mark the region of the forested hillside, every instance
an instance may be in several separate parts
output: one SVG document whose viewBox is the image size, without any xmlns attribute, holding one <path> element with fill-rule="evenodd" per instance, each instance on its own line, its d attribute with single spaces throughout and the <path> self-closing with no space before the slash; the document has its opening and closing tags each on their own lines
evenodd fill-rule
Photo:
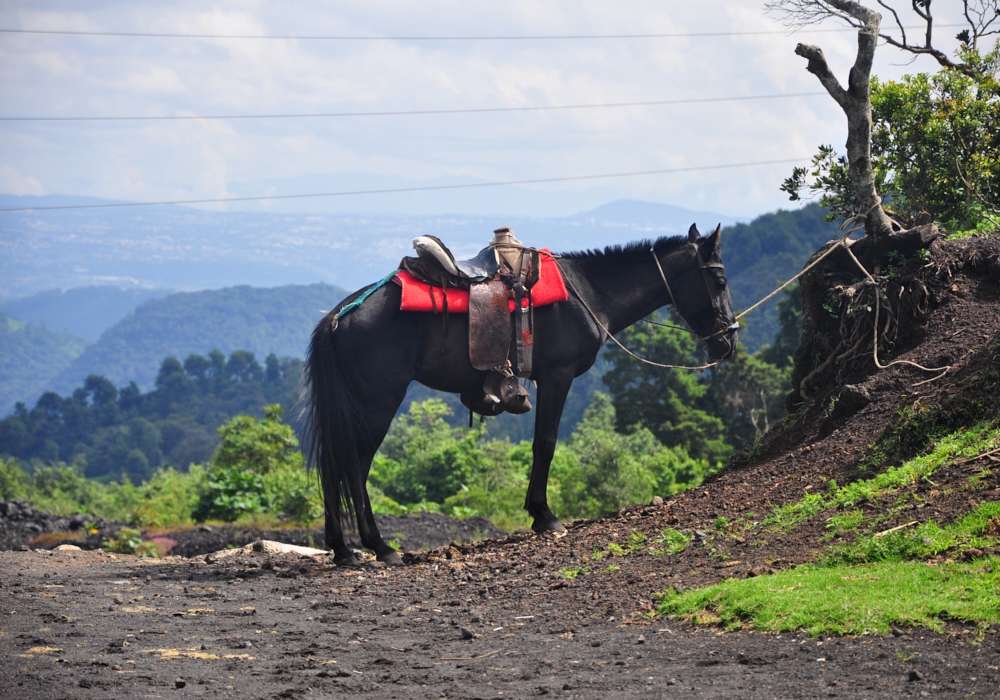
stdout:
<svg viewBox="0 0 1000 700">
<path fill-rule="evenodd" d="M 53 330 L 12 317 L 0 312 L 0 392 L 0 416 L 5 415 L 12 409 L 15 402 L 21 400 L 30 400 L 36 397 L 56 375 L 82 353 L 88 344 L 85 340 L 63 331 Z"/>
<path fill-rule="evenodd" d="M 239 349 L 227 357 L 215 349 L 206 355 L 190 354 L 183 362 L 172 356 L 161 361 L 153 390 L 144 394 L 134 382 L 119 388 L 103 376 L 91 375 L 68 396 L 46 392 L 32 408 L 19 403 L 13 414 L 0 421 L 0 453 L 38 464 L 57 462 L 73 463 L 85 476 L 106 480 L 126 476 L 136 483 L 150 477 L 158 467 L 173 466 L 186 470 L 190 464 L 205 462 L 211 457 L 218 442 L 215 428 L 237 414 L 261 415 L 264 405 L 279 404 L 290 413 L 298 398 L 301 360 L 268 355 L 263 368 L 252 353 Z"/>
<path fill-rule="evenodd" d="M 117 387 L 133 381 L 142 389 L 152 388 L 162 359 L 166 356 L 185 357 L 193 353 L 204 353 L 213 348 L 225 353 L 246 349 L 260 357 L 274 354 L 280 357 L 304 357 L 309 335 L 324 310 L 330 309 L 347 294 L 341 289 L 325 284 L 287 286 L 265 289 L 243 286 L 217 290 L 174 294 L 147 302 L 105 332 L 97 343 L 89 347 L 70 366 L 51 382 L 48 388 L 61 393 L 70 393 L 90 374 L 102 375 Z"/>
<path fill-rule="evenodd" d="M 168 289 L 127 289 L 114 286 L 90 286 L 70 289 L 56 289 L 44 291 L 30 296 L 14 298 L 0 301 L 0 311 L 20 319 L 70 333 L 92 343 L 98 340 L 102 332 L 119 321 L 141 304 L 149 300 L 164 297 L 172 292 Z"/>
</svg>

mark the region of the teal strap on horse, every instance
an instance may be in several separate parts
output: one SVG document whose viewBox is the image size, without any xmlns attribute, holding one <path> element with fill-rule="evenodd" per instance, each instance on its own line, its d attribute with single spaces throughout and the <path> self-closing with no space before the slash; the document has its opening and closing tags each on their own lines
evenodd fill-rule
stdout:
<svg viewBox="0 0 1000 700">
<path fill-rule="evenodd" d="M 375 292 L 395 277 L 399 270 L 397 269 L 390 273 L 366 291 L 356 299 L 343 307 L 334 315 L 334 319 L 333 328 L 335 329 L 341 317 L 345 316 L 363 303 Z"/>
</svg>

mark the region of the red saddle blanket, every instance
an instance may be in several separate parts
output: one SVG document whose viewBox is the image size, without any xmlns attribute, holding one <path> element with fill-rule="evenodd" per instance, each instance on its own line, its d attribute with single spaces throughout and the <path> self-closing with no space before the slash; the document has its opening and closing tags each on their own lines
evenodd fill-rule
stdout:
<svg viewBox="0 0 1000 700">
<path fill-rule="evenodd" d="M 423 312 L 442 311 L 444 307 L 444 295 L 446 290 L 447 296 L 449 313 L 469 313 L 469 291 L 455 288 L 443 289 L 419 281 L 405 270 L 397 273 L 393 281 L 402 287 L 401 310 Z M 548 249 L 539 249 L 541 263 L 538 281 L 531 290 L 532 301 L 535 307 L 568 300 L 568 292 L 557 264 Z M 514 311 L 514 300 L 509 298 L 508 302 L 510 311 Z M 527 307 L 527 300 L 523 300 L 523 306 Z"/>
</svg>

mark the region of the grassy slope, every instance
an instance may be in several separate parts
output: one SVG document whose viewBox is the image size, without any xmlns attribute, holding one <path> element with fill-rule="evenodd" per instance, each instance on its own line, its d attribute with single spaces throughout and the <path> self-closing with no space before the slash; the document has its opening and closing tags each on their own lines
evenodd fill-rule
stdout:
<svg viewBox="0 0 1000 700">
<path fill-rule="evenodd" d="M 696 622 L 774 631 L 805 630 L 812 634 L 843 634 L 886 633 L 891 625 L 918 625 L 940 630 L 942 620 L 953 618 L 981 624 L 1000 622 L 1000 530 L 1000 502 L 983 502 L 947 527 L 929 520 L 893 532 L 877 531 L 907 500 L 907 494 L 897 499 L 894 494 L 921 481 L 931 482 L 938 468 L 965 465 L 1000 448 L 1000 343 L 994 342 L 986 348 L 979 365 L 957 391 L 941 396 L 918 412 L 905 411 L 890 425 L 870 454 L 867 466 L 874 475 L 840 487 L 831 482 L 827 494 L 809 494 L 798 501 L 773 509 L 758 525 L 771 532 L 787 531 L 812 518 L 824 518 L 829 539 L 846 536 L 846 543 L 825 547 L 816 563 L 756 578 L 728 580 L 714 586 L 678 593 L 670 589 L 662 595 L 658 613 L 684 617 Z M 991 470 L 984 459 L 981 469 L 970 471 L 965 488 L 974 489 Z M 854 505 L 865 502 L 883 505 L 872 519 Z"/>
</svg>

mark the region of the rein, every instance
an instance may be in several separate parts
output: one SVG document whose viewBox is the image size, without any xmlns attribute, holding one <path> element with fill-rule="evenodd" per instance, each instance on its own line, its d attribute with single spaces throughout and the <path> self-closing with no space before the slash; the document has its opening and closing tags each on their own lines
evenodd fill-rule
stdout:
<svg viewBox="0 0 1000 700">
<path fill-rule="evenodd" d="M 557 259 L 553 258 L 565 281 L 603 332 L 625 352 L 632 357 L 646 364 L 660 368 L 681 369 L 696 371 L 701 371 L 717 365 L 718 362 L 707 363 L 701 366 L 686 366 L 658 363 L 639 356 L 630 350 L 619 341 L 602 322 L 576 288 L 571 279 L 562 269 Z M 673 295 L 668 284 L 667 289 L 673 303 Z M 675 310 L 677 308 L 674 301 Z"/>
</svg>

